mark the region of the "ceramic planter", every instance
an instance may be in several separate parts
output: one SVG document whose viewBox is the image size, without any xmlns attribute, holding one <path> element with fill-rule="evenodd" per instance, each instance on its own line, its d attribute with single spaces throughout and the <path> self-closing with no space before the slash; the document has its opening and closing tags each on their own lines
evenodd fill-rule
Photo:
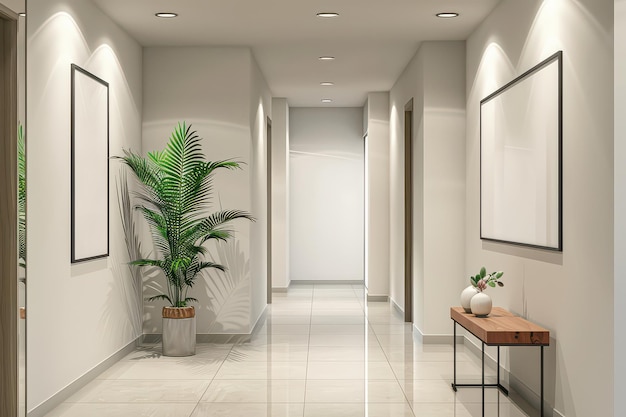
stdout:
<svg viewBox="0 0 626 417">
<path fill-rule="evenodd" d="M 477 294 L 479 293 L 478 288 L 477 290 L 474 286 L 470 285 L 462 291 L 460 299 L 461 301 L 461 305 L 465 311 L 467 313 L 471 313 L 471 307 L 470 303 L 472 298 Z"/>
<path fill-rule="evenodd" d="M 164 356 L 190 356 L 195 354 L 196 340 L 196 326 L 195 311 L 194 307 L 164 307 L 162 311 L 163 321 L 163 328 L 162 347 Z"/>
<path fill-rule="evenodd" d="M 492 302 L 491 298 L 487 294 L 483 292 L 479 292 L 479 293 L 472 297 L 470 302 L 471 308 L 471 312 L 477 316 L 481 317 L 485 317 L 491 312 L 492 308 Z"/>
</svg>

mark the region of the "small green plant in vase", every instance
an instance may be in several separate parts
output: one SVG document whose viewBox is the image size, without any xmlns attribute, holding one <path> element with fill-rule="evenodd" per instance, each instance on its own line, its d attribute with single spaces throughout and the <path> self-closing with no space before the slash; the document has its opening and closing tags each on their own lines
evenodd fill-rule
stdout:
<svg viewBox="0 0 626 417">
<path fill-rule="evenodd" d="M 473 276 L 470 276 L 471 285 L 466 288 L 461 294 L 461 305 L 467 313 L 472 313 L 478 316 L 486 316 L 491 312 L 492 304 L 491 298 L 483 292 L 489 287 L 502 287 L 505 285 L 499 280 L 503 275 L 502 271 L 487 273 L 486 268 L 482 267 L 477 275 Z"/>
<path fill-rule="evenodd" d="M 487 274 L 485 266 L 484 268 L 483 266 L 478 274 L 469 278 L 473 286 L 478 289 L 479 293 L 487 289 L 487 286 L 494 287 L 498 286 L 503 288 L 504 284 L 499 280 L 502 277 L 503 273 L 502 271 L 494 272 Z"/>
</svg>

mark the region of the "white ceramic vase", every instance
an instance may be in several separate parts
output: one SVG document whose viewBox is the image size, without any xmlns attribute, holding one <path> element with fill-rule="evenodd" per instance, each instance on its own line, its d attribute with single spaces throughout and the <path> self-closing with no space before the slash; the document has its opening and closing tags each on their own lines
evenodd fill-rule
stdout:
<svg viewBox="0 0 626 417">
<path fill-rule="evenodd" d="M 471 307 L 470 303 L 472 298 L 477 294 L 480 292 L 474 287 L 475 286 L 470 285 L 462 291 L 460 299 L 461 303 L 461 305 L 465 311 L 467 313 L 471 313 Z"/>
<path fill-rule="evenodd" d="M 492 308 L 492 302 L 491 298 L 487 294 L 483 292 L 479 292 L 479 293 L 472 297 L 470 302 L 471 312 L 477 316 L 482 317 L 487 316 L 491 312 Z"/>
</svg>

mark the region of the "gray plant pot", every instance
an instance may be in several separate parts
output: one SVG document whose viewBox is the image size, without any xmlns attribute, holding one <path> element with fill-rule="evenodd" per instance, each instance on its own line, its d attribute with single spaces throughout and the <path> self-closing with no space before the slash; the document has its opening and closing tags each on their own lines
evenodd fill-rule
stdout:
<svg viewBox="0 0 626 417">
<path fill-rule="evenodd" d="M 195 310 L 191 307 L 178 308 L 172 307 L 163 307 L 163 328 L 162 347 L 164 356 L 174 356 L 174 357 L 195 355 L 196 339 L 196 325 Z"/>
</svg>

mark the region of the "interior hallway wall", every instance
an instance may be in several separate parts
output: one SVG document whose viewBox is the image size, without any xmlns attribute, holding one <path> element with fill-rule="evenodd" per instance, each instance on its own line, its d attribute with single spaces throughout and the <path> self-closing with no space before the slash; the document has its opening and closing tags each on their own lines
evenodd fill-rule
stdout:
<svg viewBox="0 0 626 417">
<path fill-rule="evenodd" d="M 228 267 L 227 272 L 211 271 L 202 277 L 194 288 L 193 296 L 199 299 L 196 309 L 198 334 L 244 334 L 249 333 L 265 307 L 267 255 L 266 248 L 266 131 L 265 126 L 266 116 L 271 114 L 271 96 L 248 48 L 189 47 L 153 47 L 144 49 L 144 90 L 143 147 L 145 152 L 164 148 L 177 122 L 191 123 L 202 139 L 203 150 L 208 160 L 234 159 L 243 163 L 240 170 L 223 170 L 216 172 L 214 179 L 212 209 L 238 209 L 250 211 L 257 221 L 253 223 L 243 220 L 233 222 L 234 238 L 225 243 L 213 243 L 209 246 L 211 258 Z M 148 301 L 145 305 L 144 334 L 161 334 L 161 303 Z M 164 277 L 149 275 L 145 284 L 145 296 L 152 296 L 162 284 Z M 180 62 L 188 63 L 181 67 Z"/>
<path fill-rule="evenodd" d="M 413 317 L 416 328 L 425 340 L 440 341 L 432 338 L 450 334 L 449 306 L 458 304 L 458 296 L 463 284 L 465 254 L 464 250 L 465 206 L 465 42 L 424 42 L 391 91 L 391 204 L 392 258 L 391 262 L 392 298 L 400 307 L 404 308 L 404 115 L 405 104 L 413 98 L 413 275 Z"/>
<path fill-rule="evenodd" d="M 529 1 L 503 0 L 467 41 L 467 271 L 474 272 L 484 265 L 490 270 L 503 270 L 505 286 L 489 292 L 496 304 L 550 329 L 552 340 L 546 355 L 546 401 L 562 415 L 569 417 L 598 415 L 613 416 L 614 335 L 613 282 L 614 273 L 613 196 L 614 182 L 613 157 L 613 0 L 535 0 Z M 479 103 L 481 99 L 559 50 L 563 51 L 564 76 L 563 154 L 563 253 L 555 253 L 503 244 L 481 242 L 479 232 L 479 136 Z M 512 373 L 510 386 L 521 393 L 539 392 L 539 351 L 530 349 L 512 349 L 503 358 L 503 364 Z"/>
<path fill-rule="evenodd" d="M 291 281 L 289 274 L 289 145 L 289 106 L 286 98 L 272 98 L 272 143 L 271 148 L 272 156 L 272 287 L 281 289 L 288 288 Z"/>
<path fill-rule="evenodd" d="M 389 223 L 381 219 L 389 219 L 389 98 L 389 92 L 374 92 L 368 94 L 368 99 L 364 111 L 365 130 L 367 137 L 365 156 L 367 161 L 366 186 L 367 223 L 365 240 L 367 246 L 365 259 L 367 271 L 367 280 L 366 284 L 368 296 L 373 297 L 388 297 L 390 284 L 389 277 Z"/>
<path fill-rule="evenodd" d="M 626 390 L 626 381 L 623 377 L 626 373 L 626 358 L 621 351 L 626 344 L 626 321 L 622 319 L 626 316 L 626 305 L 623 301 L 626 297 L 626 242 L 626 179 L 626 117 L 626 61 L 626 9 L 626 0 L 615 0 L 614 32 L 614 57 L 615 61 L 614 78 L 615 82 L 614 89 L 615 98 L 614 119 L 615 126 L 614 137 L 614 156 L 615 182 L 614 189 L 615 209 L 614 213 L 615 219 L 615 237 L 614 260 L 615 264 L 614 279 L 614 366 L 614 416 L 626 415 L 626 403 L 622 397 Z"/>
<path fill-rule="evenodd" d="M 36 408 L 136 339 L 141 333 L 141 301 L 128 272 L 128 256 L 119 214 L 116 182 L 118 178 L 118 163 L 110 161 L 110 228 L 110 257 L 74 264 L 70 264 L 70 179 L 71 159 L 70 64 L 75 63 L 109 82 L 110 155 L 120 155 L 123 148 L 141 149 L 142 73 L 141 47 L 88 0 L 29 0 L 27 34 L 27 115 L 27 171 L 28 333 L 28 415 L 41 415 L 43 408 Z"/>
<path fill-rule="evenodd" d="M 290 186 L 289 190 L 290 206 L 290 236 L 289 240 L 290 274 L 291 280 L 363 280 L 364 224 L 364 173 L 363 108 L 291 108 L 289 125 L 290 151 Z"/>
</svg>

